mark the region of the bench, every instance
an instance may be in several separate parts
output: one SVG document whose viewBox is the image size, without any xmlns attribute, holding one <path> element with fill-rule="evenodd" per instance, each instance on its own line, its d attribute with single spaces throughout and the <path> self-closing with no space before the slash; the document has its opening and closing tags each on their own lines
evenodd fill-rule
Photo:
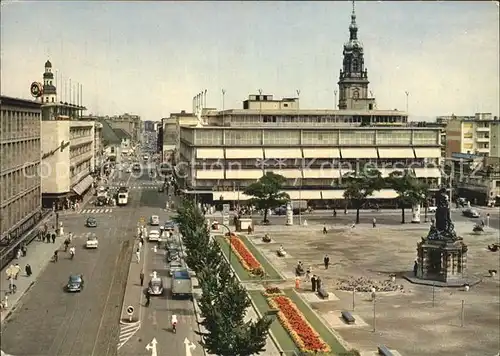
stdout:
<svg viewBox="0 0 500 356">
<path fill-rule="evenodd" d="M 323 299 L 328 299 L 329 295 L 329 294 L 326 289 L 322 287 L 323 288 L 320 288 L 317 292 L 318 295 Z"/>
<path fill-rule="evenodd" d="M 341 314 L 342 317 L 344 321 L 348 324 L 353 324 L 355 323 L 355 319 L 350 312 L 346 311 L 342 311 Z"/>
<path fill-rule="evenodd" d="M 379 355 L 388 356 L 393 356 L 393 354 L 385 345 L 382 345 L 378 346 L 378 353 Z"/>
</svg>

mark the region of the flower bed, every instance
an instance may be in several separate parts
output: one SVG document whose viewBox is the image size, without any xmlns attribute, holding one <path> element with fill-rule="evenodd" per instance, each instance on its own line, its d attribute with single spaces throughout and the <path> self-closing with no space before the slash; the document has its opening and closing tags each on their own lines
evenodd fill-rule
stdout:
<svg viewBox="0 0 500 356">
<path fill-rule="evenodd" d="M 276 287 L 266 287 L 265 291 L 262 292 L 262 294 L 266 297 L 273 297 L 281 295 L 283 295 L 283 293 L 280 288 Z"/>
<path fill-rule="evenodd" d="M 263 270 L 263 269 L 260 263 L 249 250 L 239 237 L 232 237 L 228 240 L 230 240 L 230 244 L 233 251 L 237 257 L 244 268 L 249 271 L 255 274 L 260 274 Z"/>
<path fill-rule="evenodd" d="M 308 322 L 292 300 L 286 296 L 282 295 L 268 297 L 268 302 L 271 308 L 279 310 L 278 317 L 283 327 L 287 330 L 297 346 L 302 352 L 314 353 L 315 352 L 322 352 L 327 353 L 331 351 L 329 345 L 324 342 L 319 335 Z"/>
</svg>

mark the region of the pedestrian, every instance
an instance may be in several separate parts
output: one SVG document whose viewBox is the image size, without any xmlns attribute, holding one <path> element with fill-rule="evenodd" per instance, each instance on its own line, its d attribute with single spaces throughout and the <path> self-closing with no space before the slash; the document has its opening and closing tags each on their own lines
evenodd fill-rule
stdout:
<svg viewBox="0 0 500 356">
<path fill-rule="evenodd" d="M 52 243 L 55 243 L 56 238 L 56 234 L 54 232 L 52 235 Z"/>
<path fill-rule="evenodd" d="M 325 255 L 323 260 L 325 269 L 328 269 L 329 265 L 330 259 L 328 255 Z"/>
<path fill-rule="evenodd" d="M 15 272 L 14 279 L 17 280 L 21 269 L 18 263 L 16 263 L 14 267 L 15 268 Z"/>
<path fill-rule="evenodd" d="M 23 258 L 24 257 L 26 257 L 27 253 L 27 249 L 26 245 L 23 244 L 21 248 Z"/>
<path fill-rule="evenodd" d="M 417 276 L 418 268 L 418 261 L 416 260 L 414 261 L 413 272 L 415 277 Z"/>
<path fill-rule="evenodd" d="M 336 217 L 337 216 L 337 212 L 335 208 L 333 210 L 333 217 Z"/>
<path fill-rule="evenodd" d="M 27 276 L 30 277 L 32 274 L 32 270 L 30 265 L 28 263 L 25 267 L 25 271 Z"/>
<path fill-rule="evenodd" d="M 312 291 L 315 292 L 316 290 L 316 284 L 317 278 L 314 274 L 311 278 Z"/>
<path fill-rule="evenodd" d="M 16 259 L 20 259 L 22 255 L 21 249 L 19 248 L 17 248 L 16 253 Z"/>
<path fill-rule="evenodd" d="M 151 299 L 149 291 L 146 291 L 146 300 L 145 307 L 149 307 L 150 303 L 150 297 Z"/>
<path fill-rule="evenodd" d="M 143 246 L 144 244 L 144 239 L 141 235 L 140 240 L 140 242 Z"/>
<path fill-rule="evenodd" d="M 327 234 L 327 230 L 326 225 L 323 225 L 323 234 Z"/>
<path fill-rule="evenodd" d="M 316 280 L 316 291 L 318 291 L 319 292 L 321 288 L 322 282 L 321 278 L 318 276 Z"/>
<path fill-rule="evenodd" d="M 136 252 L 137 263 L 140 263 L 140 252 L 138 248 Z"/>
<path fill-rule="evenodd" d="M 141 270 L 140 275 L 140 285 L 143 286 L 144 278 L 144 274 L 143 270 Z"/>
<path fill-rule="evenodd" d="M 64 250 L 66 253 L 70 244 L 70 242 L 69 238 L 66 238 L 64 242 Z"/>
<path fill-rule="evenodd" d="M 376 226 L 376 218 L 374 217 L 372 221 L 373 228 L 377 227 Z"/>
<path fill-rule="evenodd" d="M 140 250 L 141 250 L 143 245 L 141 241 L 139 241 L 138 248 Z"/>
<path fill-rule="evenodd" d="M 58 250 L 54 251 L 53 259 L 55 263 L 56 262 L 58 261 Z"/>
</svg>

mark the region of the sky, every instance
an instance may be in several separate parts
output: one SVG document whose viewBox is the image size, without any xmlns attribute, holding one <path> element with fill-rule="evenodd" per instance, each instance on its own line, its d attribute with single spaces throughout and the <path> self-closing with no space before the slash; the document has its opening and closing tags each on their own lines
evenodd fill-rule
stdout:
<svg viewBox="0 0 500 356">
<path fill-rule="evenodd" d="M 57 72 L 59 100 L 70 101 L 61 82 L 81 83 L 83 87 L 83 103 L 93 115 L 113 115 L 127 112 L 139 115 L 145 120 L 159 120 L 181 110 L 191 111 L 193 95 L 207 89 L 207 107 L 222 108 L 222 89 L 226 90 L 224 108 L 242 108 L 242 101 L 259 90 L 276 98 L 296 96 L 296 89 L 300 90 L 300 106 L 304 109 L 334 109 L 334 95 L 342 62 L 342 49 L 349 36 L 351 2 L 270 2 L 189 2 L 19 1 L 2 1 L 1 18 L 1 94 L 29 99 L 29 86 L 34 81 L 42 81 L 43 65 L 48 58 Z M 496 2 L 392 2 L 356 2 L 358 35 L 363 44 L 371 91 L 376 98 L 378 109 L 406 109 L 407 91 L 410 118 L 430 118 L 441 115 L 469 115 L 479 112 L 499 113 L 499 8 Z"/>
</svg>

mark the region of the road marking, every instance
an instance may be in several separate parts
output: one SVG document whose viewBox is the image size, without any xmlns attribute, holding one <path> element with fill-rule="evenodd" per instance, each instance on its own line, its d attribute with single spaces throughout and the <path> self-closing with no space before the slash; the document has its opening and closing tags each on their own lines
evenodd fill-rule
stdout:
<svg viewBox="0 0 500 356">
<path fill-rule="evenodd" d="M 127 325 L 120 325 L 120 330 L 118 348 L 119 350 L 140 328 L 140 322 L 135 323 Z"/>
<path fill-rule="evenodd" d="M 157 356 L 157 347 L 156 349 L 157 342 L 156 338 L 153 338 L 151 342 L 145 346 L 146 350 L 150 351 L 151 349 L 151 356 Z"/>
<path fill-rule="evenodd" d="M 196 347 L 197 346 L 190 341 L 186 337 L 184 341 L 185 346 L 185 350 L 186 356 L 192 356 L 192 355 L 191 351 L 195 349 Z"/>
</svg>

